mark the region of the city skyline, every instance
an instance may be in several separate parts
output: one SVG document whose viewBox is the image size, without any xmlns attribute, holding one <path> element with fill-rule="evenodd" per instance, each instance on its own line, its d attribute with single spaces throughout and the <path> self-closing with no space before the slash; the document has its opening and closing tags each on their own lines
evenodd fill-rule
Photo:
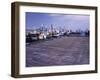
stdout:
<svg viewBox="0 0 100 80">
<path fill-rule="evenodd" d="M 89 30 L 90 21 L 89 23 L 90 20 L 90 16 L 89 15 L 85 15 L 79 14 L 81 15 L 75 14 L 60 14 L 56 13 L 58 14 L 54 13 L 40 13 L 26 12 L 26 29 L 35 29 L 40 28 L 44 26 L 46 27 L 44 28 L 50 28 L 50 27 L 52 24 L 54 28 L 59 29 L 59 28 L 73 30 L 80 30 L 78 29 L 83 30 L 89 29 L 87 30 Z"/>
</svg>

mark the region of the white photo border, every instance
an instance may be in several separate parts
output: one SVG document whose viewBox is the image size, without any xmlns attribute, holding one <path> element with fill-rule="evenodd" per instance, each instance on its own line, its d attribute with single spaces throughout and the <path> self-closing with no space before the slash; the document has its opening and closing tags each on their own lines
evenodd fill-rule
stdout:
<svg viewBox="0 0 100 80">
<path fill-rule="evenodd" d="M 35 74 L 50 73 L 65 72 L 69 72 L 84 71 L 95 70 L 95 10 L 83 9 L 63 8 L 46 7 L 30 6 L 21 5 L 19 8 L 19 28 L 20 32 L 19 30 L 20 33 L 19 38 L 20 36 L 19 40 L 20 38 L 19 43 L 19 50 L 20 48 L 19 57 L 19 73 L 20 75 L 27 74 Z M 49 13 L 56 13 L 71 14 L 83 14 L 90 15 L 90 46 L 89 44 L 90 48 L 90 64 L 82 65 L 74 65 L 58 66 L 53 66 L 51 67 L 52 66 L 44 67 L 26 67 L 25 65 L 26 61 L 25 63 L 26 60 L 25 59 L 26 54 L 25 50 L 26 52 L 25 48 L 26 50 L 25 46 L 26 48 L 25 41 L 25 12 L 34 12 Z"/>
</svg>

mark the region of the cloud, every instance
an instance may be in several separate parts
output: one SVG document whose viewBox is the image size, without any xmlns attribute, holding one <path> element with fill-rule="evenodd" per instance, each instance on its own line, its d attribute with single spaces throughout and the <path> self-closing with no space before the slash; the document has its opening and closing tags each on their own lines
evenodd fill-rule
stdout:
<svg viewBox="0 0 100 80">
<path fill-rule="evenodd" d="M 83 15 L 79 14 L 81 15 L 73 14 L 51 14 L 47 15 L 49 16 L 56 19 L 56 18 L 62 20 L 71 20 L 74 21 L 72 20 L 76 21 L 74 20 L 79 21 L 89 20 L 89 15 Z"/>
</svg>

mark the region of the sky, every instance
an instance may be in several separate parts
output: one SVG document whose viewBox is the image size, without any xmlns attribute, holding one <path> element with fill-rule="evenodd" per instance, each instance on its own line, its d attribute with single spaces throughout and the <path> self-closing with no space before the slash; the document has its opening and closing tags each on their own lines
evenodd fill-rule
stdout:
<svg viewBox="0 0 100 80">
<path fill-rule="evenodd" d="M 80 30 L 78 29 L 84 30 L 88 29 L 89 31 L 90 20 L 90 16 L 89 15 L 77 14 L 65 14 L 51 13 L 38 13 L 30 12 L 26 12 L 26 29 L 36 29 L 41 27 L 42 26 L 46 26 L 44 27 L 49 28 L 52 24 L 53 26 L 53 27 L 58 29 L 59 28 L 65 29 L 76 30 Z"/>
</svg>

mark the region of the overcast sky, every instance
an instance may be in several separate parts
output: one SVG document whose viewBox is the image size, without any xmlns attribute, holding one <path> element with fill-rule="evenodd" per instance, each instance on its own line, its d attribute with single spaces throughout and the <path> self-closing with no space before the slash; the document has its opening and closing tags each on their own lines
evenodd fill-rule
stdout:
<svg viewBox="0 0 100 80">
<path fill-rule="evenodd" d="M 52 13 L 40 13 L 26 12 L 26 29 L 35 29 L 40 27 L 44 25 L 46 27 L 50 27 L 52 23 L 52 25 L 56 28 L 60 28 L 59 27 L 66 29 L 76 30 L 79 29 L 84 30 L 89 29 L 90 21 L 89 23 L 90 19 L 90 16 L 89 15 L 85 15 L 81 14 L 80 15 L 72 14 L 60 14 L 56 13 L 58 14 Z"/>
</svg>

